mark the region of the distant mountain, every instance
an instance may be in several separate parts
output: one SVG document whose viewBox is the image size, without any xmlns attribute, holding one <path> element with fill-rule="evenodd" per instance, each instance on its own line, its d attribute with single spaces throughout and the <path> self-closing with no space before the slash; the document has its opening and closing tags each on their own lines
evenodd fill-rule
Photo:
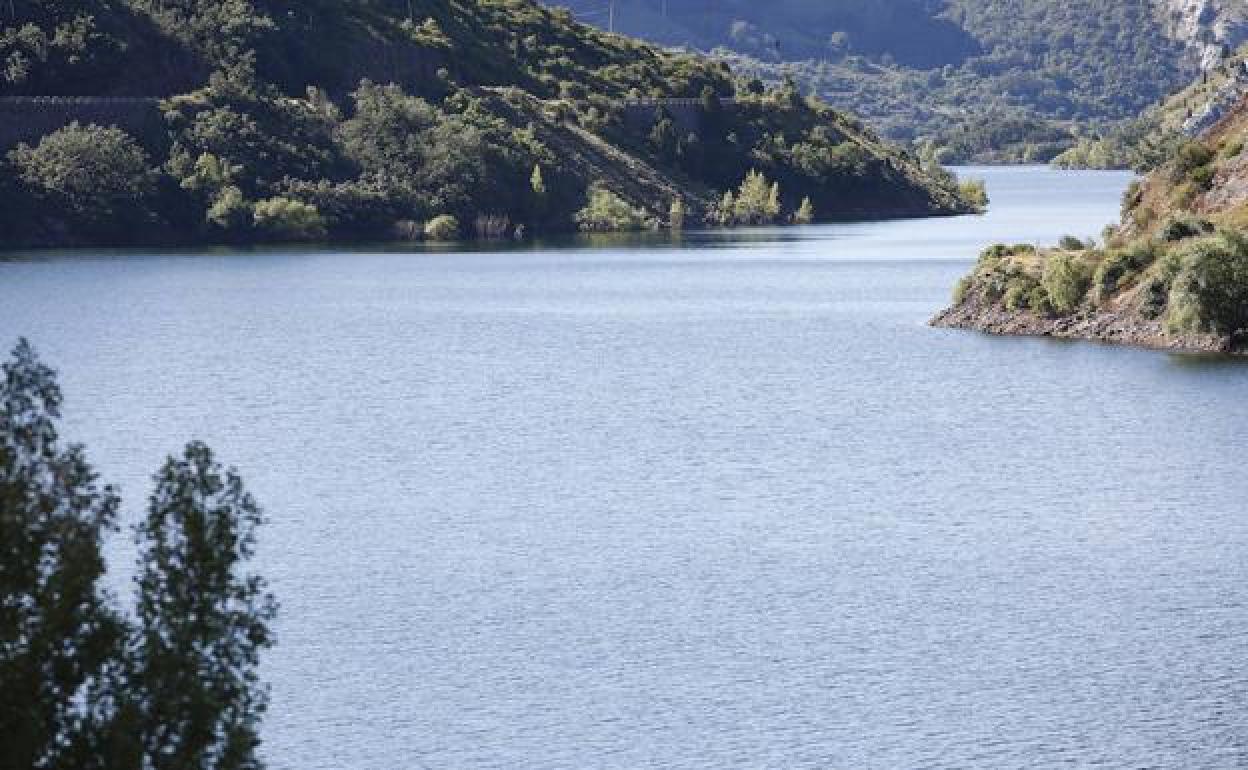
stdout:
<svg viewBox="0 0 1248 770">
<path fill-rule="evenodd" d="M 978 42 L 961 26 L 942 16 L 944 0 L 842 0 L 833 3 L 814 0 L 777 0 L 763 4 L 749 0 L 616 0 L 613 14 L 610 0 L 570 0 L 561 3 L 584 19 L 602 25 L 613 20 L 615 31 L 668 44 L 708 50 L 722 45 L 764 60 L 795 60 L 853 53 L 874 57 L 887 55 L 907 66 L 927 68 L 959 63 L 981 51 Z"/>
<path fill-rule="evenodd" d="M 738 67 L 774 81 L 790 74 L 838 107 L 860 114 L 889 137 L 914 141 L 945 161 L 1046 161 L 1074 143 L 1081 129 L 1128 120 L 1180 87 L 1248 38 L 1248 0 L 778 0 L 764 4 L 732 0 L 616 0 L 614 16 L 618 29 L 666 44 L 714 50 Z M 557 0 L 585 20 L 601 25 L 607 24 L 608 0 Z"/>
</svg>

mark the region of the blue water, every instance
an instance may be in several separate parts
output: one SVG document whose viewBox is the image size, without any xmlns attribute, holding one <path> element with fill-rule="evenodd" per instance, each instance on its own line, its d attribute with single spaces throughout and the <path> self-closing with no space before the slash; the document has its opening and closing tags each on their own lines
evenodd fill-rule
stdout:
<svg viewBox="0 0 1248 770">
<path fill-rule="evenodd" d="M 0 337 L 28 335 L 63 374 L 67 436 L 84 442 L 105 478 L 121 483 L 133 521 L 163 454 L 200 437 L 241 470 L 272 519 L 262 535 L 260 564 L 283 602 L 278 644 L 262 667 L 273 688 L 263 751 L 272 768 L 992 768 L 1060 766 L 1226 768 L 1248 765 L 1248 483 L 1241 452 L 1248 425 L 1248 369 L 1237 362 L 1037 339 L 1005 339 L 925 327 L 985 243 L 1094 235 L 1115 217 L 1125 174 L 976 168 L 995 200 L 987 217 L 690 235 L 680 244 L 555 245 L 431 254 L 394 251 L 18 255 L 0 263 Z M 133 554 L 123 536 L 109 548 L 119 592 Z"/>
</svg>

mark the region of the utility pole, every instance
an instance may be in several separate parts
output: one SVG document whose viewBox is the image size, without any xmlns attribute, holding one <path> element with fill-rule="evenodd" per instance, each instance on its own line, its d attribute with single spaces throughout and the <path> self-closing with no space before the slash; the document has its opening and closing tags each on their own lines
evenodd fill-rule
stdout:
<svg viewBox="0 0 1248 770">
<path fill-rule="evenodd" d="M 609 0 L 609 32 L 614 33 L 615 29 L 615 4 L 614 0 Z"/>
</svg>

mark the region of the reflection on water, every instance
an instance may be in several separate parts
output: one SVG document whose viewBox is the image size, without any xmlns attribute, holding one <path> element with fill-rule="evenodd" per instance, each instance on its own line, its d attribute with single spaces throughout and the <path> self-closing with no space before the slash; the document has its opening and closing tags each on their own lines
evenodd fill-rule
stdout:
<svg viewBox="0 0 1248 770">
<path fill-rule="evenodd" d="M 273 768 L 514 767 L 1235 767 L 1245 758 L 1242 706 L 1247 699 L 1248 483 L 1236 459 L 1248 423 L 1247 370 L 1224 360 L 937 330 L 924 326 L 984 243 L 1090 235 L 1114 217 L 1126 175 L 983 168 L 995 204 L 987 217 L 686 235 L 681 243 L 492 245 L 450 254 L 372 247 L 357 250 L 21 257 L 0 264 L 0 332 L 29 335 L 63 371 L 69 437 L 85 441 L 107 479 L 120 481 L 133 519 L 159 459 L 187 437 L 203 438 L 241 469 L 271 514 L 260 556 L 283 601 L 279 644 L 264 666 L 274 690 L 264 749 Z M 122 537 L 110 557 L 125 566 L 132 556 Z"/>
</svg>

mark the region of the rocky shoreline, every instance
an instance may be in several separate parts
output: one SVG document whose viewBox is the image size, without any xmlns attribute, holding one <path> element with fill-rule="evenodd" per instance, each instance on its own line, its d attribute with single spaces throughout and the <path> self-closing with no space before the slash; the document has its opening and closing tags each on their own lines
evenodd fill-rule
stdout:
<svg viewBox="0 0 1248 770">
<path fill-rule="evenodd" d="M 1149 320 L 1134 314 L 1111 311 L 1090 311 L 1064 317 L 1045 317 L 1025 310 L 1009 311 L 999 305 L 969 300 L 946 309 L 935 316 L 929 323 L 932 327 L 971 330 L 1001 336 L 1032 336 L 1093 341 L 1173 352 L 1208 354 L 1248 354 L 1243 344 L 1233 344 L 1231 337 L 1210 334 L 1174 334 L 1167 331 L 1160 320 Z"/>
</svg>

